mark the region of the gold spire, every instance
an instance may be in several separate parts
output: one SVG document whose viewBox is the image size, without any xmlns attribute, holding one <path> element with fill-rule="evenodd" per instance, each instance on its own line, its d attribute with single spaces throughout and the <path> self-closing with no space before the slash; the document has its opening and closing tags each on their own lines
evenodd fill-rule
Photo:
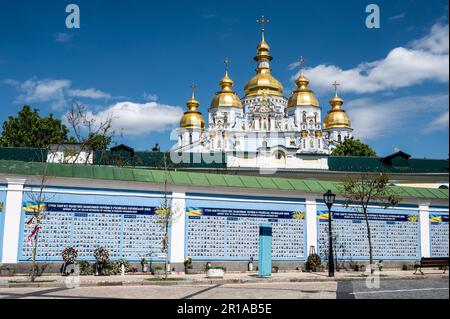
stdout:
<svg viewBox="0 0 450 319">
<path fill-rule="evenodd" d="M 231 62 L 227 57 L 224 61 L 226 67 L 225 70 L 225 76 L 220 80 L 220 84 L 221 90 L 217 92 L 211 104 L 210 109 L 220 107 L 232 107 L 241 108 L 243 107 L 241 101 L 232 87 L 234 83 L 232 79 L 230 78 L 228 73 L 229 71 L 229 65 Z"/>
<path fill-rule="evenodd" d="M 262 90 L 267 89 L 269 91 L 268 95 L 283 96 L 283 87 L 281 83 L 270 74 L 271 73 L 270 62 L 273 58 L 270 54 L 270 47 L 265 39 L 265 25 L 271 21 L 262 16 L 260 20 L 256 21 L 261 24 L 261 41 L 257 47 L 257 55 L 253 58 L 258 64 L 256 71 L 257 73 L 246 85 L 244 89 L 246 97 L 250 96 L 261 95 Z"/>
<path fill-rule="evenodd" d="M 340 107 L 344 104 L 344 100 L 338 96 L 338 92 L 337 88 L 340 84 L 335 81 L 332 85 L 334 86 L 335 94 L 333 98 L 329 102 L 332 108 L 327 114 L 325 118 L 323 123 L 324 129 L 341 128 L 350 128 L 350 121 L 348 116 L 345 111 Z"/>
<path fill-rule="evenodd" d="M 291 96 L 288 102 L 288 108 L 292 107 L 301 106 L 311 106 L 320 107 L 320 104 L 315 96 L 313 91 L 308 89 L 309 82 L 308 78 L 304 74 L 303 68 L 305 61 L 302 56 L 299 61 L 300 69 L 300 74 L 296 81 L 297 89 L 293 91 Z"/>
<path fill-rule="evenodd" d="M 195 90 L 197 86 L 194 82 L 191 86 L 192 90 L 192 94 L 191 99 L 187 100 L 186 104 L 187 104 L 188 109 L 181 118 L 180 125 L 181 128 L 196 128 L 203 129 L 206 127 L 204 119 L 202 115 L 198 110 L 199 105 L 200 107 L 200 103 L 195 97 Z"/>
</svg>

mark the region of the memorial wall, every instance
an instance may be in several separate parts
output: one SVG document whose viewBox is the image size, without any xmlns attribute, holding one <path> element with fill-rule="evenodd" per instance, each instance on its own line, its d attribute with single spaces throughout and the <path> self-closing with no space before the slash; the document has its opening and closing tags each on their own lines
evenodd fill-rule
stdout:
<svg viewBox="0 0 450 319">
<path fill-rule="evenodd" d="M 306 231 L 305 222 L 305 204 L 279 204 L 247 201 L 213 200 L 187 200 L 186 204 L 187 209 L 186 232 L 186 241 L 185 254 L 195 260 L 219 260 L 238 261 L 254 259 L 258 259 L 259 225 L 266 223 L 272 224 L 273 232 L 273 261 L 305 260 L 305 252 Z"/>
<path fill-rule="evenodd" d="M 446 213 L 434 212 L 430 212 L 430 218 L 429 216 L 430 224 L 430 245 L 431 257 L 449 257 L 449 216 L 448 212 Z"/>
<path fill-rule="evenodd" d="M 420 225 L 419 221 L 418 208 L 411 207 L 411 209 L 395 209 L 369 208 L 369 221 L 372 237 L 373 255 L 375 259 L 390 260 L 416 260 L 420 258 Z M 346 208 L 335 205 L 332 211 L 333 221 L 332 226 L 333 240 L 334 238 L 333 246 L 335 258 L 343 260 L 355 260 L 366 259 L 369 254 L 369 250 L 366 221 L 364 213 L 358 208 Z M 322 205 L 318 207 L 317 215 L 318 221 L 318 250 L 321 257 L 327 259 L 328 253 L 328 208 Z"/>
<path fill-rule="evenodd" d="M 44 261 L 52 261 L 61 260 L 61 253 L 64 248 L 70 246 L 75 247 L 78 251 L 78 258 L 82 260 L 94 260 L 93 253 L 94 249 L 101 246 L 108 249 L 111 259 L 125 258 L 131 261 L 138 261 L 143 257 L 157 259 L 161 254 L 161 242 L 163 238 L 162 226 L 157 219 L 155 208 L 161 205 L 163 198 L 151 198 L 128 196 L 76 195 L 50 193 L 45 196 L 52 199 L 45 203 L 45 218 L 43 219 L 38 241 L 39 245 L 37 260 Z M 33 229 L 28 226 L 31 216 L 37 207 L 32 201 L 24 201 L 21 222 L 21 238 L 19 252 L 19 261 L 26 261 L 31 259 L 32 247 L 29 237 Z"/>
<path fill-rule="evenodd" d="M 315 243 L 317 252 L 322 258 L 327 259 L 328 251 L 328 210 L 321 202 L 307 209 L 305 201 L 300 199 L 213 195 L 187 193 L 186 198 L 178 199 L 186 214 L 178 221 L 177 232 L 170 235 L 175 238 L 171 247 L 177 250 L 177 261 L 188 256 L 195 261 L 246 261 L 258 259 L 259 224 L 270 223 L 273 228 L 273 261 L 305 261 L 311 245 Z M 162 224 L 158 222 L 157 209 L 163 202 L 162 194 L 154 192 L 138 192 L 55 188 L 45 195 L 46 203 L 42 208 L 45 214 L 39 235 L 38 261 L 62 261 L 61 252 L 69 245 L 78 249 L 78 260 L 93 260 L 93 250 L 100 246 L 107 248 L 112 259 L 124 258 L 136 262 L 143 258 L 161 261 Z M 369 208 L 369 217 L 372 233 L 374 259 L 416 261 L 422 256 L 421 246 L 419 207 L 401 205 L 391 209 Z M 364 214 L 357 209 L 335 204 L 333 208 L 333 228 L 335 257 L 341 260 L 368 260 L 367 232 Z M 430 245 L 431 257 L 448 256 L 449 244 L 449 223 L 448 208 L 439 208 L 429 213 L 429 244 L 427 239 L 425 246 Z M 38 209 L 29 193 L 23 192 L 18 251 L 18 261 L 30 261 L 32 250 L 29 239 L 33 228 L 29 222 L 32 214 Z M 6 196 L 6 190 L 0 186 L 0 257 L 3 240 Z"/>
<path fill-rule="evenodd" d="M 0 258 L 1 258 L 3 251 L 3 243 L 4 225 L 5 208 L 6 200 L 6 186 L 2 185 L 0 185 Z"/>
</svg>

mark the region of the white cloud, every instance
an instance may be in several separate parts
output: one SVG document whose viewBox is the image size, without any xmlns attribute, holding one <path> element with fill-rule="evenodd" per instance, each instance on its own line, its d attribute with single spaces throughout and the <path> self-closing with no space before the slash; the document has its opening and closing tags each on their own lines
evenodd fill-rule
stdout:
<svg viewBox="0 0 450 319">
<path fill-rule="evenodd" d="M 106 109 L 95 113 L 90 114 L 99 122 L 104 122 L 109 119 L 112 119 L 112 126 L 116 133 L 122 132 L 125 135 L 131 136 L 146 135 L 153 132 L 162 132 L 177 126 L 183 114 L 183 110 L 182 107 L 166 105 L 154 102 L 142 103 L 144 104 L 129 102 L 120 102 L 110 106 Z"/>
<path fill-rule="evenodd" d="M 350 117 L 355 136 L 362 139 L 373 139 L 392 134 L 404 134 L 404 130 L 413 130 L 418 134 L 427 133 L 448 129 L 448 110 L 449 96 L 447 92 L 442 94 L 404 97 L 390 100 L 382 100 L 375 98 L 363 98 L 350 101 L 347 106 L 347 111 Z M 446 123 L 444 118 L 447 113 Z"/>
<path fill-rule="evenodd" d="M 93 88 L 83 90 L 77 89 L 72 89 L 68 91 L 68 95 L 72 97 L 78 97 L 94 99 L 112 99 L 112 96 L 109 94 Z"/>
<path fill-rule="evenodd" d="M 384 59 L 370 62 L 364 62 L 353 68 L 344 70 L 337 66 L 324 64 L 311 68 L 305 70 L 306 75 L 311 81 L 313 88 L 320 92 L 327 92 L 331 91 L 331 82 L 336 80 L 342 84 L 341 90 L 345 92 L 364 93 L 373 93 L 388 90 L 393 90 L 414 85 L 420 84 L 426 81 L 434 81 L 446 84 L 449 80 L 449 29 L 448 25 L 435 24 L 432 28 L 429 34 L 422 38 L 411 43 L 407 48 L 403 47 L 393 48 Z M 296 67 L 299 63 L 294 63 L 289 66 L 291 69 Z M 298 78 L 298 72 L 292 79 Z"/>
<path fill-rule="evenodd" d="M 400 13 L 402 14 L 395 15 L 388 18 L 388 20 L 392 21 L 397 20 L 403 19 L 405 17 L 405 13 Z"/>
<path fill-rule="evenodd" d="M 436 117 L 435 118 L 434 120 L 430 122 L 430 124 L 425 127 L 424 131 L 427 133 L 438 132 L 436 131 L 447 130 L 448 133 L 449 125 L 449 112 L 447 109 L 447 111 L 443 113 Z"/>
<path fill-rule="evenodd" d="M 55 41 L 59 43 L 64 43 L 68 42 L 73 38 L 73 34 L 65 33 L 58 33 L 56 34 L 55 35 Z"/>
<path fill-rule="evenodd" d="M 5 83 L 14 86 L 19 94 L 16 98 L 16 103 L 51 102 L 52 108 L 56 109 L 62 107 L 65 102 L 65 90 L 71 86 L 71 82 L 67 80 L 62 80 L 44 79 L 40 80 L 36 78 L 32 78 L 23 82 L 19 82 L 11 79 L 6 80 Z"/>
<path fill-rule="evenodd" d="M 56 110 L 62 108 L 68 104 L 67 100 L 73 98 L 100 99 L 112 99 L 113 97 L 109 94 L 93 88 L 83 90 L 81 89 L 73 89 L 71 81 L 63 79 L 39 79 L 35 77 L 23 82 L 10 79 L 5 80 L 5 83 L 15 87 L 18 92 L 18 97 L 17 95 L 15 103 L 41 103 L 46 102 L 50 103 L 51 107 Z"/>
<path fill-rule="evenodd" d="M 158 100 L 158 96 L 155 94 L 151 94 L 144 92 L 143 95 L 144 100 L 147 101 L 152 102 L 156 102 Z"/>
<path fill-rule="evenodd" d="M 414 48 L 418 50 L 423 50 L 431 52 L 435 54 L 449 54 L 449 25 L 435 24 L 428 35 L 418 40 L 412 42 L 411 45 Z"/>
</svg>

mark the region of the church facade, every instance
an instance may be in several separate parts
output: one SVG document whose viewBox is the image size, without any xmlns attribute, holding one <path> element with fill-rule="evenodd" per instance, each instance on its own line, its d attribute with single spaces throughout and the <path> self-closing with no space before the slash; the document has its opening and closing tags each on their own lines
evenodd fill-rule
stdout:
<svg viewBox="0 0 450 319">
<path fill-rule="evenodd" d="M 220 89 L 215 95 L 209 107 L 207 121 L 199 111 L 200 102 L 195 98 L 194 91 L 187 103 L 187 110 L 181 119 L 178 134 L 178 143 L 174 146 L 173 151 L 187 153 L 201 153 L 222 152 L 227 154 L 227 167 L 262 167 L 327 169 L 327 155 L 340 143 L 353 135 L 349 117 L 342 108 L 344 101 L 338 95 L 336 81 L 334 97 L 329 101 L 331 107 L 322 122 L 322 110 L 318 100 L 309 86 L 310 82 L 302 70 L 296 81 L 297 88 L 286 98 L 283 85 L 271 73 L 271 64 L 272 58 L 269 45 L 266 41 L 263 27 L 261 41 L 257 47 L 257 54 L 254 58 L 257 64 L 256 75 L 248 81 L 244 88 L 245 95 L 241 99 L 233 88 L 234 83 L 229 74 L 227 59 L 225 75 L 220 81 Z"/>
</svg>

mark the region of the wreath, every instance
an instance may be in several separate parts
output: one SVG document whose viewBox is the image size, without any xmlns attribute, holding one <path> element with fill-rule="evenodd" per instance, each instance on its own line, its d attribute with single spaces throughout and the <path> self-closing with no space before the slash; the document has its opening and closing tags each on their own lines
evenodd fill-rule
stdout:
<svg viewBox="0 0 450 319">
<path fill-rule="evenodd" d="M 97 262 L 103 263 L 107 263 L 105 262 L 109 261 L 109 252 L 106 248 L 100 247 L 94 250 L 94 256 Z"/>
<path fill-rule="evenodd" d="M 74 264 L 77 258 L 77 251 L 75 248 L 71 247 L 66 247 L 61 254 L 63 259 L 66 264 Z"/>
</svg>

